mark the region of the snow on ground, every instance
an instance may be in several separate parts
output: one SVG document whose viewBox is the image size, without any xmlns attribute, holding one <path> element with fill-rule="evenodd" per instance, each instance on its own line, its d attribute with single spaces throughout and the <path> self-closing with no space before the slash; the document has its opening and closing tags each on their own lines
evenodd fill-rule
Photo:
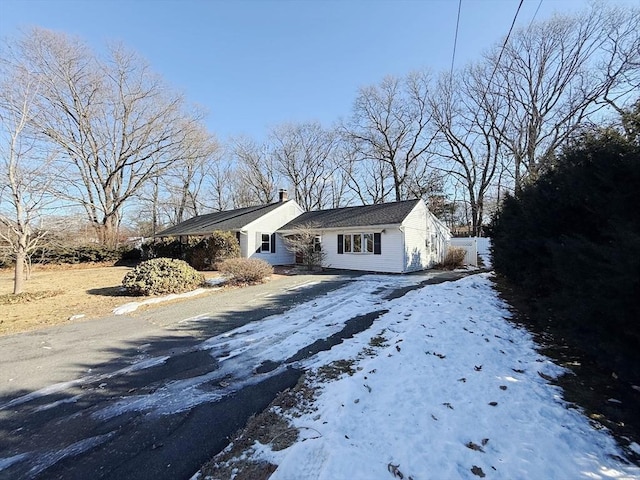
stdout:
<svg viewBox="0 0 640 480">
<path fill-rule="evenodd" d="M 477 252 L 484 264 L 484 268 L 492 268 L 491 250 L 490 252 L 491 246 L 491 239 L 486 237 L 477 237 Z"/>
<path fill-rule="evenodd" d="M 212 288 L 223 283 L 226 279 L 222 277 L 206 279 L 207 288 L 200 288 L 181 294 L 172 294 L 148 299 L 135 302 L 130 302 L 116 308 L 111 312 L 115 315 L 121 315 L 131 313 L 135 311 L 140 307 L 144 305 L 148 305 L 162 303 L 181 298 L 188 298 L 220 289 L 222 287 Z M 77 317 L 82 317 L 82 315 Z"/>
<path fill-rule="evenodd" d="M 597 430 L 580 411 L 563 403 L 560 390 L 543 378 L 560 374 L 563 370 L 536 352 L 531 335 L 507 322 L 510 313 L 492 288 L 491 274 L 476 274 L 459 281 L 425 286 L 393 300 L 383 300 L 386 293 L 421 282 L 436 274 L 429 272 L 419 275 L 362 275 L 343 287 L 283 312 L 206 340 L 192 349 L 207 352 L 217 360 L 217 368 L 192 378 L 170 379 L 150 394 L 125 396 L 95 412 L 93 417 L 105 421 L 131 411 L 165 416 L 186 411 L 201 403 L 215 401 L 292 366 L 313 369 L 341 359 L 355 359 L 356 373 L 321 385 L 314 412 L 290 417 L 293 424 L 311 435 L 286 449 L 275 453 L 265 446 L 255 445 L 254 457 L 266 459 L 279 466 L 271 479 L 406 479 L 503 478 L 621 479 L 640 478 L 640 469 L 621 460 L 624 456 L 606 430 Z M 349 319 L 378 312 L 373 326 L 329 350 L 296 362 L 297 352 L 342 330 Z M 52 461 L 96 445 L 107 436 L 84 438 L 51 453 Z M 51 386 L 12 400 L 1 409 L 67 390 L 70 383 Z M 163 364 L 168 357 L 143 358 L 108 377 Z M 0 471 L 22 457 L 0 458 Z M 57 395 L 54 401 L 77 401 L 77 392 L 69 392 L 69 399 Z"/>
<path fill-rule="evenodd" d="M 596 429 L 578 409 L 572 408 L 561 400 L 561 391 L 543 378 L 560 374 L 562 369 L 537 352 L 530 333 L 507 322 L 510 313 L 492 288 L 490 273 L 472 276 L 456 282 L 427 286 L 383 305 L 390 311 L 375 321 L 371 329 L 306 361 L 306 367 L 318 367 L 339 359 L 356 359 L 356 372 L 320 386 L 321 392 L 315 402 L 316 411 L 290 416 L 291 422 L 301 430 L 303 438 L 287 449 L 277 452 L 257 443 L 251 456 L 279 465 L 271 480 L 308 479 L 453 479 L 458 478 L 623 479 L 640 478 L 640 468 L 621 459 L 624 455 L 606 431 Z M 369 340 L 377 334 L 385 338 L 383 347 L 372 347 Z"/>
<path fill-rule="evenodd" d="M 410 285 L 432 276 L 428 274 L 418 277 L 400 277 L 384 275 L 372 275 L 364 276 L 346 286 L 320 298 L 297 306 L 279 315 L 275 315 L 259 321 L 250 323 L 202 342 L 195 349 L 208 351 L 219 363 L 219 367 L 203 375 L 168 382 L 152 394 L 131 395 L 95 413 L 94 417 L 106 420 L 130 411 L 149 412 L 166 415 L 185 411 L 205 402 L 214 402 L 249 385 L 255 384 L 288 368 L 284 361 L 296 354 L 301 349 L 320 339 L 324 339 L 343 329 L 346 322 L 354 317 L 380 309 L 380 295 L 395 288 Z M 279 364 L 276 368 L 263 374 L 256 374 L 256 370 L 265 362 Z"/>
</svg>

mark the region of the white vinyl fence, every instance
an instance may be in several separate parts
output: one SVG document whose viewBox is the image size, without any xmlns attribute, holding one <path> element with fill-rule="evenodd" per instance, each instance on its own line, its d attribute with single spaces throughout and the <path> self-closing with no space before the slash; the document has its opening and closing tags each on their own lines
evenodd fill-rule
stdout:
<svg viewBox="0 0 640 480">
<path fill-rule="evenodd" d="M 460 248 L 464 249 L 466 253 L 463 263 L 467 265 L 477 266 L 478 264 L 477 260 L 478 250 L 478 242 L 476 237 L 465 237 L 463 238 L 451 238 L 449 245 L 452 247 Z"/>
<path fill-rule="evenodd" d="M 459 238 L 451 238 L 449 245 L 452 247 L 463 248 L 466 252 L 464 263 L 466 265 L 478 266 L 478 255 L 482 258 L 485 267 L 491 267 L 490 248 L 492 239 L 484 237 L 461 237 Z"/>
</svg>

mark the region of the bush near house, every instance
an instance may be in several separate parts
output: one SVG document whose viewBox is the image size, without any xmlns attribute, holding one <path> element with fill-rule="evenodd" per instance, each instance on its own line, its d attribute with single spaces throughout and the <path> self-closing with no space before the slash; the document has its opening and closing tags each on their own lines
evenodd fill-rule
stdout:
<svg viewBox="0 0 640 480">
<path fill-rule="evenodd" d="M 216 270 L 219 263 L 227 259 L 240 257 L 240 247 L 235 235 L 231 232 L 216 231 L 209 236 L 188 247 L 186 251 L 186 261 L 197 270 Z"/>
<path fill-rule="evenodd" d="M 466 250 L 462 248 L 456 247 L 449 247 L 446 254 L 445 258 L 441 264 L 436 267 L 448 270 L 453 270 L 457 268 L 462 268 L 464 265 L 464 261 L 466 254 Z"/>
<path fill-rule="evenodd" d="M 125 275 L 122 284 L 129 294 L 134 295 L 155 295 L 186 292 L 194 289 L 203 284 L 205 280 L 204 276 L 189 265 L 184 261 L 175 259 L 163 258 L 158 258 L 145 261 L 141 263 Z"/>
<path fill-rule="evenodd" d="M 623 370 L 630 372 L 640 367 L 640 225 L 640 147 L 637 139 L 631 139 L 609 129 L 589 134 L 559 156 L 553 168 L 517 195 L 507 197 L 492 221 L 491 230 L 494 269 L 530 299 L 530 303 L 538 311 L 539 323 L 555 328 L 579 342 L 584 349 L 619 372 Z"/>
<path fill-rule="evenodd" d="M 147 243 L 142 246 L 142 255 L 144 259 L 161 258 L 172 258 L 184 260 L 197 270 L 216 270 L 218 263 L 228 258 L 236 258 L 240 256 L 240 246 L 234 233 L 226 231 L 216 231 L 204 238 L 189 238 L 186 242 L 182 242 L 178 239 L 172 238 L 164 238 Z"/>
<path fill-rule="evenodd" d="M 142 259 L 147 260 L 157 258 L 167 258 L 184 259 L 184 248 L 179 239 L 173 238 L 160 238 L 162 239 L 148 241 L 143 244 L 141 248 L 142 252 Z"/>
<path fill-rule="evenodd" d="M 322 245 L 319 240 L 320 238 L 320 233 L 314 224 L 306 224 L 297 228 L 294 234 L 283 238 L 284 242 L 290 252 L 301 258 L 302 262 L 306 267 L 310 271 L 315 269 L 322 268 L 327 253 L 322 249 Z"/>
<path fill-rule="evenodd" d="M 228 283 L 235 284 L 247 284 L 260 283 L 267 277 L 273 274 L 273 267 L 268 263 L 260 259 L 233 258 L 225 260 L 219 264 L 219 271 L 223 274 L 229 277 Z"/>
</svg>

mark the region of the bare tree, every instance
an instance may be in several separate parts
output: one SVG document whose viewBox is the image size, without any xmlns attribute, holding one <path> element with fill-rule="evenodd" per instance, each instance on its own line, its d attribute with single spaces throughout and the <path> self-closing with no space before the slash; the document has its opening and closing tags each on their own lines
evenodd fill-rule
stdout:
<svg viewBox="0 0 640 480">
<path fill-rule="evenodd" d="M 354 182 L 352 182 L 354 163 L 349 155 L 348 144 L 342 141 L 339 130 L 333 129 L 332 136 L 335 142 L 331 157 L 329 161 L 329 166 L 330 172 L 326 180 L 328 184 L 329 196 L 328 204 L 324 208 L 339 208 L 349 206 L 355 197 L 349 192 L 354 192 Z"/>
<path fill-rule="evenodd" d="M 334 132 L 325 129 L 317 122 L 298 124 L 283 124 L 273 129 L 270 136 L 273 159 L 276 168 L 283 178 L 292 188 L 293 197 L 305 211 L 315 210 L 324 208 L 330 204 L 331 191 L 334 169 L 334 155 L 336 147 L 336 138 Z"/>
<path fill-rule="evenodd" d="M 327 253 L 322 249 L 321 236 L 316 224 L 310 223 L 296 228 L 294 233 L 284 237 L 285 244 L 288 250 L 295 254 L 297 258 L 309 270 L 322 267 Z"/>
<path fill-rule="evenodd" d="M 352 118 L 343 128 L 344 134 L 351 144 L 361 166 L 357 170 L 364 173 L 364 178 L 367 182 L 366 190 L 375 196 L 374 202 L 385 202 L 391 195 L 397 201 L 418 196 L 426 196 L 431 189 L 434 177 L 428 161 L 429 151 L 435 136 L 432 120 L 427 100 L 430 93 L 430 76 L 425 73 L 413 73 L 402 79 L 387 77 L 379 84 L 361 89 L 354 105 Z"/>
<path fill-rule="evenodd" d="M 503 141 L 514 161 L 514 181 L 517 188 L 530 181 L 535 181 L 542 172 L 551 165 L 556 149 L 574 134 L 588 118 L 605 105 L 617 105 L 638 87 L 640 59 L 640 8 L 612 7 L 603 3 L 594 3 L 588 11 L 573 17 L 559 16 L 517 31 L 506 44 L 501 56 L 498 49 L 488 58 L 489 64 L 494 66 L 496 73 L 488 90 L 502 95 L 509 107 L 507 128 L 501 131 Z"/>
<path fill-rule="evenodd" d="M 452 175 L 465 190 L 471 213 L 471 235 L 478 236 L 483 226 L 485 198 L 492 186 L 496 172 L 500 166 L 503 153 L 502 142 L 506 119 L 503 98 L 484 91 L 489 75 L 486 65 L 469 67 L 455 76 L 443 75 L 438 82 L 437 94 L 430 99 L 434 120 L 438 127 L 439 150 L 438 154 L 444 161 L 442 167 L 447 175 Z"/>
<path fill-rule="evenodd" d="M 357 199 L 361 204 L 377 204 L 382 203 L 392 195 L 393 188 L 388 179 L 392 177 L 389 165 L 372 158 L 363 158 L 359 151 L 357 144 L 357 140 L 344 131 L 341 137 L 343 147 L 341 151 L 342 162 L 338 163 L 338 167 L 347 180 L 347 188 Z"/>
<path fill-rule="evenodd" d="M 210 202 L 207 203 L 207 208 L 214 211 L 222 211 L 231 209 L 235 207 L 234 198 L 234 184 L 236 177 L 232 163 L 226 158 L 226 154 L 222 152 L 218 159 L 210 167 L 210 176 L 207 183 L 208 187 L 207 191 Z"/>
<path fill-rule="evenodd" d="M 136 196 L 145 183 L 156 176 L 178 159 L 187 157 L 186 152 L 193 146 L 191 132 L 199 127 L 198 115 L 186 111 L 183 99 L 165 86 L 142 59 L 118 45 L 109 47 L 106 59 L 99 58 L 80 40 L 63 34 L 41 29 L 34 29 L 11 47 L 16 67 L 21 67 L 38 76 L 42 87 L 37 96 L 37 114 L 31 118 L 36 128 L 63 151 L 64 188 L 58 194 L 82 205 L 104 244 L 115 244 L 124 204 Z"/>
<path fill-rule="evenodd" d="M 24 288 L 25 270 L 30 254 L 40 243 L 47 233 L 36 225 L 47 205 L 52 199 L 49 194 L 51 178 L 48 174 L 55 153 L 47 150 L 29 130 L 29 126 L 34 114 L 34 99 L 38 92 L 39 82 L 26 71 L 8 71 L 3 68 L 0 86 L 0 238 L 9 246 L 12 258 L 15 262 L 13 294 L 21 294 Z"/>
<path fill-rule="evenodd" d="M 253 140 L 246 137 L 241 137 L 233 140 L 232 149 L 237 164 L 235 173 L 234 186 L 234 207 L 241 207 L 272 203 L 276 200 L 280 180 L 267 145 L 257 143 Z"/>
<path fill-rule="evenodd" d="M 186 145 L 183 157 L 176 159 L 159 177 L 162 188 L 168 196 L 166 208 L 169 214 L 169 224 L 177 224 L 188 218 L 201 214 L 210 202 L 207 201 L 207 186 L 213 181 L 211 177 L 216 174 L 215 166 L 218 161 L 219 144 L 203 127 L 187 130 Z"/>
</svg>

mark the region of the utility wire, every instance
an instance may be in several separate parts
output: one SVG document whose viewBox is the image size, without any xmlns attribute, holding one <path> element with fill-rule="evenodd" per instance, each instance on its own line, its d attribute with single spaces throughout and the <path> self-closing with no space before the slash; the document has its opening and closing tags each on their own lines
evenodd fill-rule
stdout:
<svg viewBox="0 0 640 480">
<path fill-rule="evenodd" d="M 537 7 L 535 12 L 531 20 L 527 29 L 528 30 L 529 30 L 534 22 L 535 19 L 543 2 L 543 0 L 540 0 Z"/>
<path fill-rule="evenodd" d="M 503 43 L 497 60 L 494 65 L 490 78 L 485 87 L 479 104 L 477 104 L 481 106 L 483 105 L 490 87 L 491 83 L 496 72 L 504 51 L 514 27 L 517 20 L 518 15 L 521 9 L 524 0 L 520 0 L 519 4 L 514 16 L 511 26 L 505 39 Z M 463 142 L 466 144 L 467 139 L 470 133 L 470 130 L 466 132 L 465 137 Z M 474 114 L 474 120 L 479 121 L 477 109 Z M 484 122 L 486 122 L 488 114 L 485 108 L 485 115 Z"/>
<path fill-rule="evenodd" d="M 482 103 L 484 102 L 487 93 L 497 69 L 509 39 L 515 25 L 516 21 L 524 0 L 520 0 L 519 4 L 513 19 L 511 26 L 507 35 L 500 50 L 498 58 L 495 64 L 485 90 L 482 99 Z"/>
<path fill-rule="evenodd" d="M 450 75 L 453 75 L 453 71 L 456 52 L 457 42 L 459 27 L 460 16 L 461 10 L 461 6 L 462 0 L 459 0 L 457 16 L 456 27 L 454 41 L 452 57 L 450 72 Z"/>
</svg>

